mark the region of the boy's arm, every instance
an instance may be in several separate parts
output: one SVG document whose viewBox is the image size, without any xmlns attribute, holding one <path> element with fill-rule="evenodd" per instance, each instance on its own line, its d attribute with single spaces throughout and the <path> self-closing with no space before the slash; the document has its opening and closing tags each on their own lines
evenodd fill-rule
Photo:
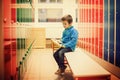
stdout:
<svg viewBox="0 0 120 80">
<path fill-rule="evenodd" d="M 76 30 L 72 32 L 74 33 L 71 34 L 71 40 L 68 42 L 62 45 L 65 47 L 70 47 L 76 44 L 78 39 L 78 32 Z"/>
</svg>

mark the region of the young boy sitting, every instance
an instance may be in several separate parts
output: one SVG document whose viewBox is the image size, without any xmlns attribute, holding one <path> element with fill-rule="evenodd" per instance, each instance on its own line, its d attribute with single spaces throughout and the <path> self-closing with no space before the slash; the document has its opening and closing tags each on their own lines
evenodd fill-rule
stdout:
<svg viewBox="0 0 120 80">
<path fill-rule="evenodd" d="M 64 29 L 61 40 L 61 48 L 60 48 L 55 52 L 53 56 L 54 56 L 56 62 L 57 62 L 59 69 L 54 73 L 57 74 L 63 74 L 66 68 L 66 66 L 64 64 L 64 55 L 66 52 L 70 52 L 74 51 L 77 43 L 78 37 L 78 32 L 77 31 L 72 25 L 73 20 L 71 15 L 67 15 L 63 17 L 62 16 L 61 20 L 65 29 Z"/>
</svg>

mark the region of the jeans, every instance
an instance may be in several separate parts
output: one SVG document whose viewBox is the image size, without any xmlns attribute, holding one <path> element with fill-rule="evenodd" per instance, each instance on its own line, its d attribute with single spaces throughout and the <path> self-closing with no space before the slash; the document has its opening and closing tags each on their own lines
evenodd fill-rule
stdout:
<svg viewBox="0 0 120 80">
<path fill-rule="evenodd" d="M 63 47 L 60 48 L 55 52 L 53 56 L 54 56 L 54 58 L 58 65 L 60 69 L 65 69 L 66 67 L 64 64 L 64 54 L 67 52 L 71 52 L 73 51 L 69 48 L 61 48 Z"/>
</svg>

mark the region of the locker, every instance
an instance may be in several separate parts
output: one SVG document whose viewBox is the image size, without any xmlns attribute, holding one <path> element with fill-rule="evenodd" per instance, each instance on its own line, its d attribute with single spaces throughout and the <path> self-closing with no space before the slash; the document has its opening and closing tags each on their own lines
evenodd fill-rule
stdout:
<svg viewBox="0 0 120 80">
<path fill-rule="evenodd" d="M 4 80 L 13 80 L 13 79 L 15 80 L 16 76 L 16 29 L 13 25 L 13 22 L 15 22 L 15 16 L 10 15 L 13 13 L 15 14 L 15 10 L 13 9 L 11 9 L 10 4 L 11 4 L 11 0 L 4 0 L 3 3 L 3 15 L 4 13 L 3 17 L 4 19 L 3 28 L 4 34 L 3 32 L 4 40 L 3 38 L 4 42 L 4 46 L 3 44 L 4 48 L 4 65 L 3 63 L 4 67 Z"/>
<path fill-rule="evenodd" d="M 119 36 L 120 32 L 120 0 L 116 0 L 116 66 L 120 67 L 120 34 Z"/>
<path fill-rule="evenodd" d="M 108 40 L 110 41 L 109 44 L 110 47 L 109 52 L 110 50 L 109 57 L 110 55 L 109 59 L 110 63 L 114 64 L 114 0 L 110 0 L 110 6 L 109 4 L 110 10 L 110 26 L 109 30 L 110 28 L 109 35 L 110 39 Z"/>
<path fill-rule="evenodd" d="M 108 61 L 108 0 L 104 0 L 104 60 Z"/>
</svg>

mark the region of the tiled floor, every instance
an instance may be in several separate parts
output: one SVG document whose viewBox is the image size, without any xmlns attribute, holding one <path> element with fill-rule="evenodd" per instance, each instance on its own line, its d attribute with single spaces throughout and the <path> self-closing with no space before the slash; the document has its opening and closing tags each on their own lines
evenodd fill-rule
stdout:
<svg viewBox="0 0 120 80">
<path fill-rule="evenodd" d="M 54 72 L 58 69 L 57 66 L 57 65 L 53 57 L 52 49 L 34 49 L 31 54 L 29 58 L 29 60 L 27 66 L 27 70 L 24 76 L 24 80 L 61 80 L 58 78 L 62 78 L 61 77 L 54 74 Z M 112 80 L 120 80 L 118 79 L 114 76 L 112 74 L 111 79 Z M 69 71 L 69 68 L 68 69 Z"/>
</svg>

